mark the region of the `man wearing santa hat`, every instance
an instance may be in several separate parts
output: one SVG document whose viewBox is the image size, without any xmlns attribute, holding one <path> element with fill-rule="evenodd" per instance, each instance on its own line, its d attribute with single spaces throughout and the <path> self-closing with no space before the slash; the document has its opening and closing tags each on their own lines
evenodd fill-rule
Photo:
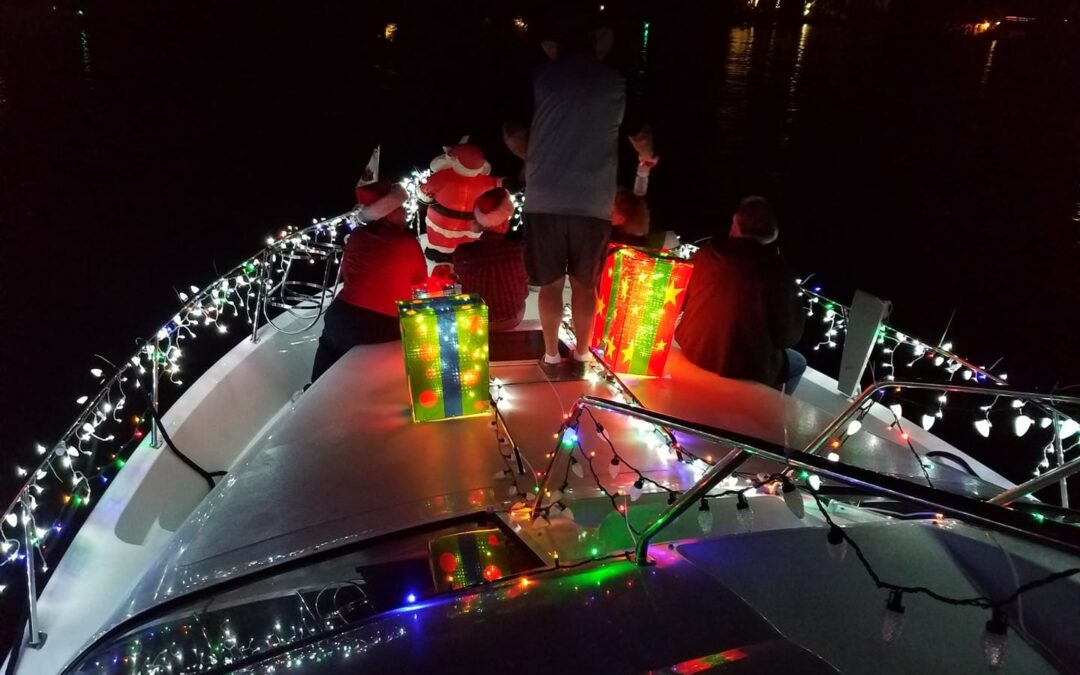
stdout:
<svg viewBox="0 0 1080 675">
<path fill-rule="evenodd" d="M 342 289 L 324 314 L 324 327 L 315 357 L 311 379 L 312 383 L 353 346 L 393 341 L 401 338 L 396 301 L 411 298 L 413 285 L 423 283 L 427 277 L 426 263 L 418 241 L 407 229 L 403 204 L 408 194 L 400 185 L 382 181 L 367 183 L 362 179 L 356 190 L 358 206 L 355 212 L 359 220 L 367 224 L 348 235 L 341 263 Z"/>
</svg>

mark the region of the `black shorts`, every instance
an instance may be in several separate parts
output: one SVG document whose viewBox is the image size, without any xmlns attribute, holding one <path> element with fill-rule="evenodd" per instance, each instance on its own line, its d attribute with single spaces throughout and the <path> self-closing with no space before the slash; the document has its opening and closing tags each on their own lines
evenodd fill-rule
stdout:
<svg viewBox="0 0 1080 675">
<path fill-rule="evenodd" d="M 595 286 L 599 278 L 611 232 L 611 221 L 585 216 L 525 213 L 524 217 L 525 225 L 525 266 L 531 284 L 543 286 L 555 282 L 567 274 L 584 286 Z"/>
</svg>

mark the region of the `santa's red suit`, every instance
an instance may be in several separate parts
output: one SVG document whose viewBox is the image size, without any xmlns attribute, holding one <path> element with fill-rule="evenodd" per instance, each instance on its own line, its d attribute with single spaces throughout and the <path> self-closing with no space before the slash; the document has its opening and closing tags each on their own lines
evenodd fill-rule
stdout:
<svg viewBox="0 0 1080 675">
<path fill-rule="evenodd" d="M 476 201 L 484 193 L 501 185 L 503 179 L 489 177 L 490 167 L 479 148 L 464 142 L 447 150 L 445 154 L 432 161 L 431 166 L 433 173 L 420 187 L 420 199 L 428 205 L 426 219 L 428 243 L 425 253 L 429 260 L 439 263 L 448 263 L 453 252 L 459 245 L 479 238 L 481 233 L 474 230 L 472 226 Z"/>
</svg>

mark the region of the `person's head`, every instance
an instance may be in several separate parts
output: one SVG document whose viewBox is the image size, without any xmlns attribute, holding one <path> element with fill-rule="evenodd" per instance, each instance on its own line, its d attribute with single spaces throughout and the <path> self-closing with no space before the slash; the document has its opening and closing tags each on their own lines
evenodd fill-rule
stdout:
<svg viewBox="0 0 1080 675">
<path fill-rule="evenodd" d="M 748 196 L 741 201 L 733 217 L 729 232 L 729 237 L 751 239 L 763 245 L 771 244 L 777 240 L 779 233 L 778 225 L 772 207 L 765 198 L 758 196 Z"/>
<path fill-rule="evenodd" d="M 613 227 L 620 228 L 625 235 L 637 237 L 644 236 L 649 233 L 650 215 L 648 205 L 644 198 L 636 195 L 631 191 L 625 188 L 619 188 L 616 193 L 611 218 Z"/>
<path fill-rule="evenodd" d="M 358 205 L 361 209 L 363 218 L 369 222 L 375 221 L 403 229 L 407 223 L 403 205 L 407 197 L 405 189 L 399 184 L 382 180 L 370 184 L 356 187 L 356 194 Z"/>
<path fill-rule="evenodd" d="M 592 2 L 563 0 L 557 3 L 551 3 L 546 16 L 539 21 L 541 36 L 541 46 L 546 55 L 552 60 L 571 55 L 590 55 L 600 60 L 604 59 L 612 47 L 613 33 L 610 28 L 600 26 L 597 22 L 595 14 L 595 6 Z"/>
</svg>

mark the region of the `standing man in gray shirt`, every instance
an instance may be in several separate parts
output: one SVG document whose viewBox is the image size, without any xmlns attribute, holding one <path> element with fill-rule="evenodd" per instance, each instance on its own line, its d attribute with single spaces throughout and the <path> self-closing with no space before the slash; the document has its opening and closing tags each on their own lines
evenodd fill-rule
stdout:
<svg viewBox="0 0 1080 675">
<path fill-rule="evenodd" d="M 618 140 L 626 109 L 626 83 L 621 74 L 601 62 L 613 43 L 610 29 L 593 29 L 587 15 L 569 14 L 555 22 L 541 46 L 551 61 L 535 69 L 532 79 L 532 125 L 506 123 L 503 134 L 509 148 L 525 161 L 525 267 L 532 284 L 540 286 L 538 306 L 546 350 L 539 364 L 548 377 L 559 376 L 562 366 L 558 348 L 558 333 L 563 311 L 564 277 L 570 276 L 572 317 L 576 342 L 570 376 L 581 377 L 591 356 L 589 350 L 596 305 L 596 287 L 611 231 L 611 215 L 616 189 L 618 162 Z M 641 124 L 629 138 L 641 161 L 653 161 L 651 132 Z"/>
</svg>

